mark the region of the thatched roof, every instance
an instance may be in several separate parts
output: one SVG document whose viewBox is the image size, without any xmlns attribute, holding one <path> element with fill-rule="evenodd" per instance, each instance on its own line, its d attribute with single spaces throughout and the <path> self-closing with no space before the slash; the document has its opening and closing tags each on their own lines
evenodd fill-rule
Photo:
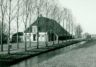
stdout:
<svg viewBox="0 0 96 67">
<path fill-rule="evenodd" d="M 67 32 L 67 36 L 71 35 L 59 24 L 55 21 L 55 20 L 44 17 L 38 17 L 36 21 L 27 28 L 24 32 L 27 33 L 32 32 L 32 26 L 38 26 L 39 30 L 39 32 L 52 32 L 58 35 L 59 36 L 65 36 Z"/>
</svg>

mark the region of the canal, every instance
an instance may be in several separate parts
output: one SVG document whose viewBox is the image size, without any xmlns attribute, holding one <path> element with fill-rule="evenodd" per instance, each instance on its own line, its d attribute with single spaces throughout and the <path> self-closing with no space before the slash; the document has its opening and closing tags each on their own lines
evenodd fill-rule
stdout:
<svg viewBox="0 0 96 67">
<path fill-rule="evenodd" d="M 82 42 L 81 43 L 72 45 L 70 46 L 66 46 L 68 47 L 63 48 L 53 51 L 39 55 L 28 59 L 14 65 L 10 66 L 11 67 L 89 67 L 90 65 L 89 64 L 93 62 L 91 61 L 90 62 L 90 57 L 88 56 L 92 55 L 89 53 L 95 53 L 96 54 L 94 50 L 96 49 L 96 45 L 92 47 L 86 47 L 88 48 L 83 47 L 85 45 L 89 46 L 87 45 L 90 44 L 88 45 L 92 44 L 92 43 L 88 43 Z M 94 45 L 96 43 L 95 41 L 95 43 L 93 43 Z M 93 61 L 94 57 L 93 59 L 91 58 Z M 82 48 L 81 47 L 82 45 Z"/>
<path fill-rule="evenodd" d="M 69 47 L 75 47 L 73 46 L 67 46 L 67 47 L 56 50 L 42 54 L 28 59 L 14 65 L 10 66 L 11 67 L 42 67 L 42 65 L 45 65 L 47 61 L 48 63 L 50 60 L 56 58 L 54 57 L 59 57 L 61 55 L 65 54 L 70 51 L 71 51 L 72 48 Z M 48 66 L 43 66 L 43 67 L 47 67 Z M 62 59 L 64 59 L 63 57 Z M 58 62 L 57 60 L 56 62 Z"/>
</svg>

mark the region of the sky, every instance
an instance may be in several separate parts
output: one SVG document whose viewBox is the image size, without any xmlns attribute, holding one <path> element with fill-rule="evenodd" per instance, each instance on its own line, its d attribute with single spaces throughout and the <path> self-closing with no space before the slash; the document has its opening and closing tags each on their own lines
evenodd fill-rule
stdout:
<svg viewBox="0 0 96 67">
<path fill-rule="evenodd" d="M 83 33 L 87 33 L 85 32 L 92 34 L 96 34 L 96 0 L 58 0 L 59 2 L 57 3 L 59 3 L 61 7 L 65 7 L 71 10 L 73 14 L 73 16 L 74 16 L 76 21 L 75 22 L 80 24 L 82 26 L 83 32 Z"/>
</svg>

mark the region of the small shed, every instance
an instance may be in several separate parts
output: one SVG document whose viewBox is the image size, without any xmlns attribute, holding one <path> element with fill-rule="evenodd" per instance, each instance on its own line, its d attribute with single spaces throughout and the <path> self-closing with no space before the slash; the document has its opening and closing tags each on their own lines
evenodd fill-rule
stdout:
<svg viewBox="0 0 96 67">
<path fill-rule="evenodd" d="M 13 33 L 11 40 L 11 42 L 17 42 L 18 39 L 18 42 L 22 42 L 23 40 L 23 32 L 18 32 L 14 34 Z"/>
</svg>

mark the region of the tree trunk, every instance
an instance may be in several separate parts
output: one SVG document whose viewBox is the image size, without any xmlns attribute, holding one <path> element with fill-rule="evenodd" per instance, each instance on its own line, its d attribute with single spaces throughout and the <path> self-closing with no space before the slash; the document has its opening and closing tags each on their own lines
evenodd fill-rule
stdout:
<svg viewBox="0 0 96 67">
<path fill-rule="evenodd" d="M 8 43 L 8 54 L 10 54 L 10 29 L 11 17 L 11 0 L 10 0 L 9 7 L 9 32 Z"/>
<path fill-rule="evenodd" d="M 26 38 L 26 32 L 24 38 L 25 36 L 25 51 L 27 51 L 27 47 Z"/>
<path fill-rule="evenodd" d="M 37 32 L 37 49 L 39 49 L 39 32 Z"/>
<path fill-rule="evenodd" d="M 18 26 L 19 28 L 18 23 L 18 18 L 17 21 L 17 49 L 19 49 L 19 45 L 18 41 L 19 43 L 18 38 L 19 40 L 18 31 Z"/>
<path fill-rule="evenodd" d="M 2 14 L 2 22 L 1 33 L 1 51 L 3 51 L 3 24 L 4 18 Z"/>
<path fill-rule="evenodd" d="M 18 24 L 19 16 L 19 0 L 18 0 L 18 4 L 17 7 L 18 5 L 17 12 L 17 49 L 19 49 L 19 43 L 18 38 L 19 40 L 18 32 L 18 28 L 19 28 Z"/>
</svg>

